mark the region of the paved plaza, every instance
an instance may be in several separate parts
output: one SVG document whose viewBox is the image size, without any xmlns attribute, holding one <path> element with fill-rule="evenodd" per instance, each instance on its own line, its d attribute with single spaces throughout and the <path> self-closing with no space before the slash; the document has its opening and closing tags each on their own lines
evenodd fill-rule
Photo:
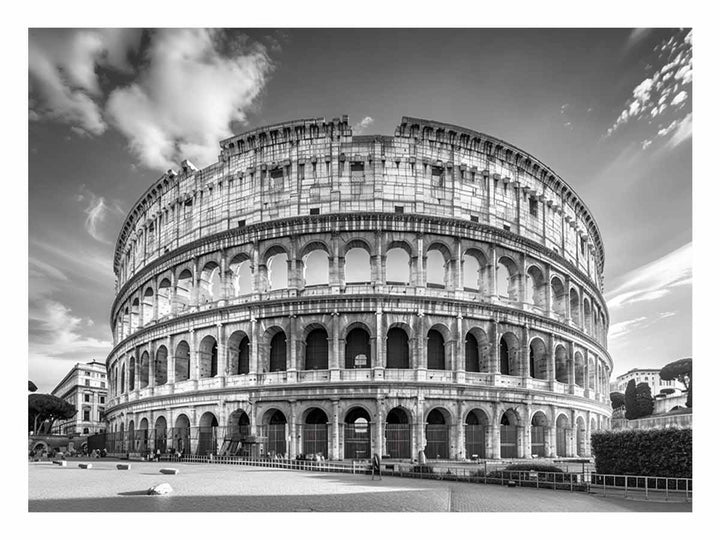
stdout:
<svg viewBox="0 0 720 540">
<path fill-rule="evenodd" d="M 296 471 L 243 466 L 181 463 L 166 464 L 134 462 L 130 471 L 116 470 L 116 461 L 94 460 L 92 469 L 82 470 L 75 461 L 69 461 L 66 468 L 50 463 L 33 463 L 29 465 L 29 510 L 45 512 L 56 511 L 135 511 L 312 512 L 341 512 L 354 511 L 377 512 L 550 512 L 691 511 L 691 503 L 635 500 L 627 500 L 619 496 L 602 497 L 597 494 L 578 493 L 528 488 L 509 488 L 503 486 L 391 477 L 384 477 L 381 481 L 371 480 L 370 476 Z M 167 496 L 145 496 L 146 489 L 162 482 L 169 482 L 174 492 Z M 162 475 L 159 469 L 170 465 L 180 470 L 177 476 Z"/>
</svg>

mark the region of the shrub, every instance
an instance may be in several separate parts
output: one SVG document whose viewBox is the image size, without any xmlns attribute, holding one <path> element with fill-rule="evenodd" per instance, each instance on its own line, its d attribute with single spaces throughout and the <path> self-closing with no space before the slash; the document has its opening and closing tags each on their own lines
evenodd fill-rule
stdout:
<svg viewBox="0 0 720 540">
<path fill-rule="evenodd" d="M 666 428 L 668 429 L 632 430 L 609 432 L 596 432 L 592 434 L 591 441 L 597 474 L 638 475 L 684 478 L 692 478 L 692 429 Z"/>
<path fill-rule="evenodd" d="M 525 471 L 546 472 L 561 473 L 565 471 L 556 466 L 547 464 L 537 463 L 539 464 L 527 463 L 519 463 L 517 464 L 512 464 L 507 466 L 504 470 L 511 471 Z"/>
<path fill-rule="evenodd" d="M 423 474 L 432 474 L 434 469 L 430 466 L 426 465 L 416 465 L 412 467 L 411 471 L 412 473 Z"/>
<path fill-rule="evenodd" d="M 620 392 L 611 392 L 610 395 L 611 403 L 613 410 L 618 409 L 625 405 L 625 397 L 624 393 Z"/>
<path fill-rule="evenodd" d="M 626 410 L 625 417 L 630 420 L 647 416 L 653 413 L 654 403 L 650 387 L 647 383 L 641 383 L 636 386 L 635 380 L 631 379 L 626 388 L 625 395 L 625 404 Z"/>
</svg>

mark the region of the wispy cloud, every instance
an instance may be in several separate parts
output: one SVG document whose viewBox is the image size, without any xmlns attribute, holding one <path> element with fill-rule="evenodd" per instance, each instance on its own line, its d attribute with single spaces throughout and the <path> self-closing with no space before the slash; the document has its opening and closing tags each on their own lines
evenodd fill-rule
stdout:
<svg viewBox="0 0 720 540">
<path fill-rule="evenodd" d="M 607 294 L 609 308 L 614 309 L 637 303 L 657 300 L 669 294 L 672 289 L 692 284 L 692 243 L 688 244 L 654 261 L 627 273 L 619 279 L 620 285 Z"/>
<path fill-rule="evenodd" d="M 228 40 L 226 34 L 218 30 L 192 29 L 169 29 L 154 31 L 146 56 L 146 62 L 137 81 L 126 87 L 114 90 L 108 99 L 107 114 L 112 124 L 127 137 L 131 149 L 143 164 L 152 168 L 167 169 L 187 157 L 202 166 L 216 161 L 218 150 L 217 141 L 230 136 L 232 122 L 246 122 L 246 114 L 260 94 L 272 69 L 272 64 L 263 45 L 243 39 Z"/>
<path fill-rule="evenodd" d="M 104 197 L 96 195 L 83 186 L 81 186 L 81 191 L 76 197 L 79 202 L 88 202 L 84 211 L 86 215 L 85 228 L 89 235 L 97 241 L 111 245 L 112 241 L 106 237 L 101 230 L 108 217 L 122 218 L 124 214 L 123 210 L 117 202 L 108 204 Z"/>
<path fill-rule="evenodd" d="M 359 135 L 361 134 L 369 127 L 374 123 L 374 119 L 370 116 L 366 116 L 359 122 L 353 125 L 352 128 L 354 134 Z"/>
<path fill-rule="evenodd" d="M 608 332 L 608 339 L 617 339 L 648 324 L 648 318 L 644 316 L 616 323 L 610 325 Z"/>
</svg>

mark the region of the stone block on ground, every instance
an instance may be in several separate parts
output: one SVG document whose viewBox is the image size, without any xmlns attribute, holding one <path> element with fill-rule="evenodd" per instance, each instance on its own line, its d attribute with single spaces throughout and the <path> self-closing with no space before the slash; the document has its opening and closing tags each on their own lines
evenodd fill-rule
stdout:
<svg viewBox="0 0 720 540">
<path fill-rule="evenodd" d="M 90 463 L 79 463 L 78 466 L 82 469 L 90 469 L 92 468 L 92 464 Z"/>
<path fill-rule="evenodd" d="M 117 464 L 116 466 L 118 470 L 129 470 L 131 469 L 131 465 L 129 464 Z"/>
<path fill-rule="evenodd" d="M 173 490 L 171 486 L 167 483 L 162 483 L 148 489 L 147 494 L 150 495 L 166 495 L 171 494 Z"/>
<path fill-rule="evenodd" d="M 160 473 L 170 475 L 177 475 L 179 472 L 179 470 L 175 468 L 162 468 L 161 470 L 160 468 Z"/>
<path fill-rule="evenodd" d="M 66 467 L 67 465 L 67 461 L 63 460 L 56 460 L 52 463 L 62 467 Z"/>
</svg>

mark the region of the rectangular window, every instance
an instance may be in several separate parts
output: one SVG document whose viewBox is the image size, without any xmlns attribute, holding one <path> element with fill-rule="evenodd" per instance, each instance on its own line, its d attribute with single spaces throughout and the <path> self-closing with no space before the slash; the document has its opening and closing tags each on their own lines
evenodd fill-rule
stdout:
<svg viewBox="0 0 720 540">
<path fill-rule="evenodd" d="M 298 164 L 298 177 L 300 180 L 304 180 L 305 178 L 305 165 L 303 164 Z"/>
<path fill-rule="evenodd" d="M 319 215 L 320 213 L 320 208 L 311 208 L 310 211 L 310 215 Z"/>
<path fill-rule="evenodd" d="M 511 231 L 511 227 L 508 225 L 503 225 L 503 229 L 506 231 L 510 232 Z"/>
<path fill-rule="evenodd" d="M 470 221 L 473 222 L 479 222 L 479 217 L 475 215 L 471 215 L 470 217 Z"/>
<path fill-rule="evenodd" d="M 538 203 L 537 199 L 533 198 L 532 197 L 529 201 L 529 210 L 531 215 L 535 217 L 539 216 L 538 215 Z"/>
<path fill-rule="evenodd" d="M 99 401 L 100 399 L 100 404 L 104 404 L 105 402 L 105 396 L 100 396 Z"/>
<path fill-rule="evenodd" d="M 90 379 L 85 379 L 84 382 L 85 386 L 90 386 Z"/>
<path fill-rule="evenodd" d="M 283 176 L 283 169 L 281 168 L 277 168 L 270 171 L 270 177 L 273 179 L 282 178 Z"/>
<path fill-rule="evenodd" d="M 89 410 L 84 410 L 83 413 L 83 421 L 90 421 L 90 415 L 91 411 Z"/>
<path fill-rule="evenodd" d="M 101 382 L 101 384 L 100 382 L 101 388 L 105 388 L 105 382 Z"/>
<path fill-rule="evenodd" d="M 246 225 L 246 220 L 242 219 L 244 220 L 238 220 L 237 225 L 240 229 L 240 227 L 245 227 Z"/>
<path fill-rule="evenodd" d="M 85 394 L 84 397 L 84 402 L 90 402 L 90 397 L 92 397 L 88 394 Z"/>
<path fill-rule="evenodd" d="M 352 162 L 350 167 L 351 173 L 364 173 L 364 163 L 362 162 Z"/>
<path fill-rule="evenodd" d="M 395 210 L 394 210 L 396 214 L 403 214 L 404 212 L 404 206 L 395 206 Z"/>
</svg>

